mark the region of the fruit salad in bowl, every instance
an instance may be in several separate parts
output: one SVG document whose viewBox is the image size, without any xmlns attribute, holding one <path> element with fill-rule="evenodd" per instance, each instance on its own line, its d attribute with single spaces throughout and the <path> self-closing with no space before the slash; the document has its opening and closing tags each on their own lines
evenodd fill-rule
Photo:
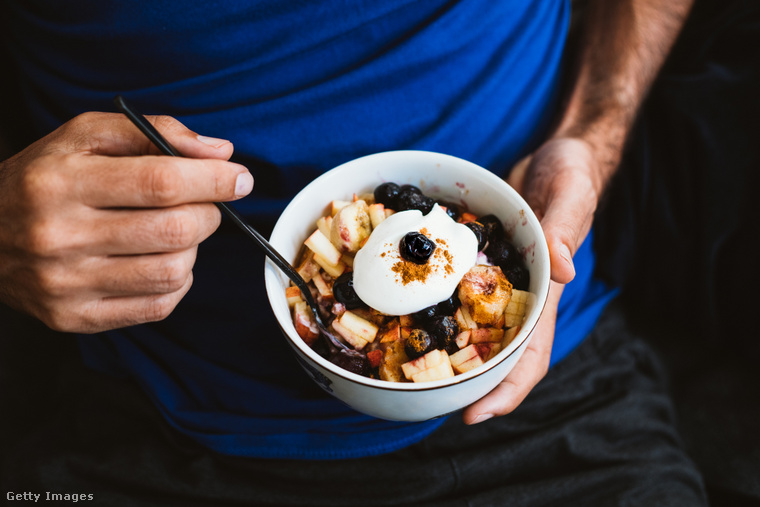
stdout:
<svg viewBox="0 0 760 507">
<path fill-rule="evenodd" d="M 532 295 L 527 291 L 530 276 L 522 256 L 509 239 L 501 220 L 494 215 L 477 216 L 467 210 L 466 204 L 440 200 L 424 194 L 416 185 L 383 182 L 370 193 L 354 195 L 351 200 L 335 199 L 326 206 L 326 214 L 317 219 L 314 232 L 306 239 L 297 264 L 299 273 L 309 284 L 324 322 L 328 322 L 332 332 L 356 350 L 366 354 L 365 362 L 341 352 L 320 334 L 312 312 L 295 285 L 286 288 L 286 296 L 293 307 L 294 325 L 300 337 L 321 355 L 337 365 L 361 375 L 393 382 L 428 382 L 464 373 L 480 366 L 493 357 L 515 337 L 523 321 L 526 303 Z"/>
<path fill-rule="evenodd" d="M 405 151 L 376 154 L 349 162 L 322 175 L 300 192 L 283 213 L 273 231 L 271 241 L 308 282 L 322 318 L 336 336 L 361 355 L 345 354 L 319 335 L 310 309 L 294 286 L 268 261 L 265 275 L 269 299 L 280 326 L 303 368 L 327 391 L 361 412 L 392 420 L 424 420 L 457 410 L 481 398 L 504 378 L 523 352 L 545 303 L 549 281 L 549 255 L 539 223 L 522 198 L 499 177 L 467 161 L 438 153 Z"/>
</svg>

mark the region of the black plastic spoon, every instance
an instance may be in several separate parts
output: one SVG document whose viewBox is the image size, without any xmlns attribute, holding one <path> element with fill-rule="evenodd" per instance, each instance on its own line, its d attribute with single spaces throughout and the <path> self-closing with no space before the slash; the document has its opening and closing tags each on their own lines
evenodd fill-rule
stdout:
<svg viewBox="0 0 760 507">
<path fill-rule="evenodd" d="M 305 300 L 311 309 L 320 333 L 325 337 L 342 353 L 367 361 L 366 355 L 350 347 L 331 333 L 320 317 L 317 305 L 307 284 L 289 262 L 282 257 L 263 236 L 245 221 L 233 207 L 226 203 L 220 202 L 213 203 L 232 220 L 265 254 L 280 269 L 285 273 L 288 277 L 300 290 Z M 163 154 L 178 157 L 183 157 L 155 128 L 145 117 L 137 112 L 121 95 L 117 95 L 113 100 L 119 111 L 126 115 L 129 119 Z M 361 364 L 361 368 L 369 368 L 368 364 Z"/>
</svg>

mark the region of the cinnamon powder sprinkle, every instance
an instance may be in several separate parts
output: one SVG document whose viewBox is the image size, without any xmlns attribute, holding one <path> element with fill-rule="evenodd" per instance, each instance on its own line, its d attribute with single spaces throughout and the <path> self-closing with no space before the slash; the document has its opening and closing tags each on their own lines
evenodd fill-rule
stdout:
<svg viewBox="0 0 760 507">
<path fill-rule="evenodd" d="M 391 270 L 399 276 L 402 284 L 405 285 L 414 281 L 425 282 L 429 276 L 438 271 L 438 269 L 442 269 L 447 276 L 455 273 L 452 264 L 453 257 L 445 247 L 447 242 L 439 238 L 435 240 L 437 247 L 428 261 L 424 264 L 418 264 L 401 258 L 392 266 Z"/>
</svg>

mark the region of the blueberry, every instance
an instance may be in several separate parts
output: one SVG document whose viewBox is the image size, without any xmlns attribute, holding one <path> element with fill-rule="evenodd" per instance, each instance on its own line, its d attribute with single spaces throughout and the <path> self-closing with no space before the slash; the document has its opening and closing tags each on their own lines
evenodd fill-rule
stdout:
<svg viewBox="0 0 760 507">
<path fill-rule="evenodd" d="M 409 184 L 405 184 L 400 187 L 401 191 L 422 195 L 424 193 L 419 188 L 413 185 Z"/>
<path fill-rule="evenodd" d="M 486 255 L 493 264 L 500 266 L 504 272 L 513 266 L 517 265 L 521 261 L 521 257 L 515 246 L 503 236 L 497 236 L 489 239 L 488 244 L 484 251 Z"/>
<path fill-rule="evenodd" d="M 423 324 L 427 322 L 439 314 L 438 305 L 434 305 L 425 308 L 412 314 L 413 321 L 417 323 Z"/>
<path fill-rule="evenodd" d="M 336 300 L 344 305 L 348 309 L 353 309 L 367 306 L 358 296 L 353 286 L 353 272 L 348 272 L 341 275 L 334 281 L 333 288 L 333 294 Z"/>
<path fill-rule="evenodd" d="M 418 264 L 425 264 L 434 252 L 436 245 L 433 241 L 424 235 L 418 232 L 409 232 L 400 240 L 400 253 L 402 258 L 411 262 Z"/>
<path fill-rule="evenodd" d="M 526 291 L 528 290 L 530 279 L 530 272 L 521 264 L 517 264 L 504 271 L 505 276 L 512 285 L 514 289 Z"/>
<path fill-rule="evenodd" d="M 478 241 L 478 251 L 482 251 L 485 247 L 488 240 L 486 229 L 480 222 L 475 221 L 473 222 L 466 222 L 464 225 L 471 229 L 475 235 Z"/>
<path fill-rule="evenodd" d="M 348 371 L 364 376 L 370 376 L 372 369 L 368 359 L 364 356 L 343 353 L 338 351 L 332 354 L 329 360 L 338 366 Z"/>
<path fill-rule="evenodd" d="M 491 214 L 480 217 L 478 220 L 485 228 L 488 239 L 490 240 L 497 237 L 505 237 L 505 234 L 502 222 L 499 218 L 492 214 Z"/>
<path fill-rule="evenodd" d="M 427 331 L 434 339 L 436 343 L 436 347 L 440 349 L 445 349 L 447 353 L 451 354 L 457 351 L 458 347 L 454 341 L 459 332 L 459 327 L 453 316 L 440 316 L 432 319 L 426 327 Z"/>
<path fill-rule="evenodd" d="M 426 331 L 422 329 L 413 329 L 410 333 L 405 342 L 405 351 L 410 359 L 415 359 L 422 356 L 436 348 L 436 340 Z"/>
<path fill-rule="evenodd" d="M 436 305 L 436 315 L 451 315 L 453 316 L 456 311 L 461 305 L 461 303 L 459 299 L 456 290 L 451 297 L 441 302 Z"/>
<path fill-rule="evenodd" d="M 462 208 L 458 205 L 452 202 L 444 201 L 438 201 L 439 206 L 445 207 L 446 214 L 455 221 L 458 221 L 461 216 L 462 212 Z"/>
<path fill-rule="evenodd" d="M 399 194 L 397 204 L 397 211 L 402 211 L 415 209 L 420 211 L 426 215 L 431 211 L 435 202 L 432 198 L 425 196 L 420 193 L 416 193 L 409 189 L 404 189 L 403 187 Z"/>
<path fill-rule="evenodd" d="M 397 209 L 398 201 L 398 197 L 400 192 L 400 188 L 398 184 L 391 182 L 387 182 L 375 187 L 374 194 L 375 201 L 391 209 Z"/>
</svg>

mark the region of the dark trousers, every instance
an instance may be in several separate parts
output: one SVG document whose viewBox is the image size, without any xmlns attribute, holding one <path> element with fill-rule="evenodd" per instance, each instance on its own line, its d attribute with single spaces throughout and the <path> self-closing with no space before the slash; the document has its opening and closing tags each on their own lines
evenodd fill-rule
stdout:
<svg viewBox="0 0 760 507">
<path fill-rule="evenodd" d="M 681 446 L 672 405 L 664 385 L 664 376 L 654 353 L 639 336 L 631 333 L 616 302 L 612 304 L 588 340 L 552 370 L 513 414 L 470 427 L 463 425 L 457 413 L 427 440 L 399 452 L 367 459 L 327 461 L 262 460 L 224 456 L 210 451 L 172 430 L 142 392 L 132 382 L 106 377 L 70 364 L 58 385 L 66 402 L 20 439 L 8 443 L 2 470 L 2 492 L 92 493 L 95 505 L 145 505 L 366 506 L 648 505 L 700 506 L 708 504 L 700 474 Z"/>
</svg>

